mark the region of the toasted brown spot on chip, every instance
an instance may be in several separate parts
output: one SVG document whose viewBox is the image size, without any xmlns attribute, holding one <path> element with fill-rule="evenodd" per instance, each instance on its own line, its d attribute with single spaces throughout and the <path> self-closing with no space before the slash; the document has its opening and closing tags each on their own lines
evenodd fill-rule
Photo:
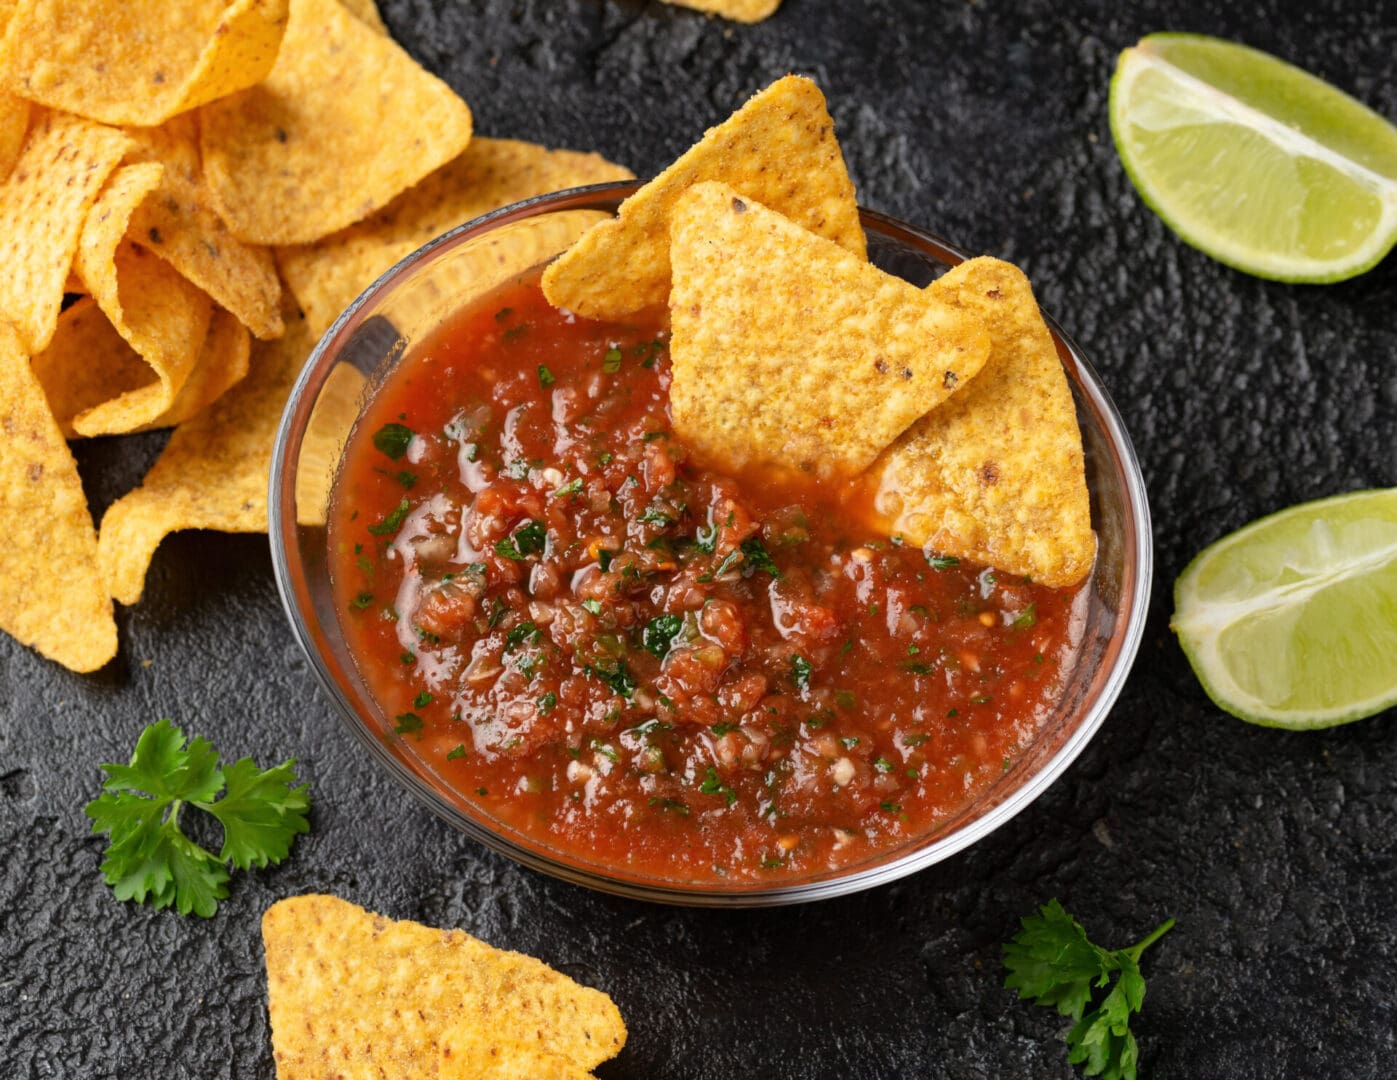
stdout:
<svg viewBox="0 0 1397 1080">
<path fill-rule="evenodd" d="M 280 1076 L 323 1076 L 327 1062 L 342 1076 L 433 1077 L 447 1060 L 457 1071 L 512 1051 L 517 1059 L 551 1067 L 556 1058 L 574 1071 L 530 1074 L 453 1072 L 445 1075 L 500 1080 L 516 1075 L 570 1079 L 618 1053 L 627 1035 L 620 1014 L 607 995 L 578 984 L 530 957 L 495 949 L 458 930 L 441 930 L 415 923 L 389 921 L 333 896 L 307 895 L 280 901 L 267 910 L 262 925 L 273 1048 Z"/>
<path fill-rule="evenodd" d="M 391 38 L 375 32 L 333 0 L 292 0 L 285 37 L 270 75 L 258 85 L 208 105 L 200 116 L 204 167 L 218 208 L 233 234 L 248 243 L 285 244 L 312 242 L 360 219 L 463 151 L 471 137 L 471 110 L 446 84 L 421 68 Z"/>
<path fill-rule="evenodd" d="M 1081 440 L 1071 392 L 1052 337 L 1039 310 L 1027 278 L 1012 264 L 978 257 L 952 270 L 930 286 L 928 292 L 982 318 L 991 338 L 990 356 L 981 372 L 957 394 L 913 425 L 873 467 L 881 474 L 877 508 L 889 518 L 890 531 L 946 554 L 971 559 L 1055 588 L 1076 584 L 1089 572 L 1095 554 Z"/>
<path fill-rule="evenodd" d="M 778 212 L 863 257 L 866 249 L 854 192 L 821 92 L 809 79 L 788 75 L 762 90 L 655 178 L 622 203 L 617 218 L 598 225 L 549 267 L 543 277 L 544 293 L 552 304 L 591 318 L 611 319 L 666 302 L 670 287 L 669 218 L 676 201 L 695 183 L 721 180 L 742 196 Z"/>
<path fill-rule="evenodd" d="M 695 185 L 678 203 L 673 214 L 672 368 L 671 403 L 675 431 L 696 451 L 721 467 L 813 463 L 825 475 L 856 475 L 911 424 L 949 395 L 939 374 L 953 355 L 966 379 L 980 369 L 990 342 L 979 320 L 752 201 L 744 216 L 726 212 L 733 191 L 724 184 Z M 868 357 L 885 358 L 887 368 L 880 372 Z M 695 303 L 702 304 L 702 319 L 689 315 Z"/>
<path fill-rule="evenodd" d="M 104 666 L 117 652 L 117 638 L 110 597 L 99 567 L 96 534 L 75 464 L 14 329 L 0 321 L 0 428 L 6 435 L 0 439 L 0 527 L 5 537 L 5 556 L 0 561 L 0 629 L 73 671 L 88 672 Z"/>
</svg>

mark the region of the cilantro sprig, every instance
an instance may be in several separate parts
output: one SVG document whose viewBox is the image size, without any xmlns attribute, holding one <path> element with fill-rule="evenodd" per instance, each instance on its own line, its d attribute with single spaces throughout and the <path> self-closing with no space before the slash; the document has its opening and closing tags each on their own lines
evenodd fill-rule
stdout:
<svg viewBox="0 0 1397 1080">
<path fill-rule="evenodd" d="M 1081 1065 L 1086 1076 L 1114 1080 L 1136 1080 L 1139 1048 L 1129 1025 L 1131 1014 L 1140 1012 L 1147 986 L 1138 966 L 1141 953 L 1174 926 L 1173 918 L 1167 920 L 1137 944 L 1127 949 L 1109 951 L 1090 942 L 1084 930 L 1054 898 L 1040 908 L 1040 913 L 1021 919 L 1021 929 L 1003 949 L 1007 988 L 1016 990 L 1020 998 L 1056 1008 L 1060 1014 L 1077 1021 L 1066 1037 L 1070 1064 Z M 1095 991 L 1107 986 L 1115 975 L 1114 986 L 1090 1008 Z"/>
<path fill-rule="evenodd" d="M 181 915 L 213 916 L 220 900 L 227 897 L 228 866 L 241 870 L 278 863 L 288 855 L 296 834 L 308 832 L 308 785 L 295 786 L 294 759 L 261 771 L 246 757 L 222 769 L 212 744 L 198 735 L 188 742 L 183 731 L 166 718 L 144 728 L 128 765 L 102 764 L 107 775 L 102 794 L 83 809 L 93 821 L 93 832 L 110 836 L 102 866 L 103 876 L 119 899 L 151 904 L 158 909 L 174 906 Z M 217 856 L 190 839 L 181 829 L 180 816 L 187 806 L 210 814 L 222 825 L 223 843 Z"/>
</svg>

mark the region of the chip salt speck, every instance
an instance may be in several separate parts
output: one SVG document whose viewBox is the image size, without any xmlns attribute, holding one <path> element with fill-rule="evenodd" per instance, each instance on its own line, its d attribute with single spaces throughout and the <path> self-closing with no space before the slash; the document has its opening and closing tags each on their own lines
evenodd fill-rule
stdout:
<svg viewBox="0 0 1397 1080">
<path fill-rule="evenodd" d="M 138 129 L 128 132 L 137 144 L 125 160 L 159 162 L 164 168 L 159 187 L 133 210 L 127 237 L 156 254 L 233 315 L 256 336 L 264 340 L 278 337 L 283 329 L 280 313 L 281 286 L 270 249 L 240 242 L 212 208 L 210 194 L 200 164 L 197 126 L 193 117 L 180 116 L 157 128 Z"/>
<path fill-rule="evenodd" d="M 598 224 L 548 268 L 543 279 L 544 293 L 552 304 L 595 319 L 612 319 L 666 302 L 670 287 L 669 216 L 676 202 L 692 184 L 718 180 L 862 258 L 866 250 L 854 192 L 821 90 L 807 78 L 787 75 L 754 96 L 727 120 L 706 132 L 703 138 L 663 172 L 622 203 L 617 219 Z"/>
<path fill-rule="evenodd" d="M 54 420 L 17 334 L 8 324 L 0 323 L 0 527 L 5 537 L 5 557 L 0 560 L 0 629 L 74 671 L 96 671 L 117 654 L 117 634 L 108 590 L 99 569 L 96 534 L 74 460 Z"/>
<path fill-rule="evenodd" d="M 857 474 L 920 416 L 972 382 L 988 354 L 989 340 L 980 320 L 882 270 L 720 183 L 694 186 L 676 205 L 672 219 L 673 288 L 670 296 L 672 376 L 670 392 L 675 431 L 694 449 L 722 466 L 774 465 L 823 476 Z"/>
<path fill-rule="evenodd" d="M 94 205 L 85 224 L 75 263 L 78 276 L 116 330 L 152 368 L 157 379 L 77 415 L 72 423 L 76 431 L 89 436 L 124 433 L 149 425 L 170 408 L 196 365 L 213 309 L 207 296 L 161 260 L 125 239 L 133 209 L 159 185 L 164 166 L 150 161 L 117 169 Z"/>
<path fill-rule="evenodd" d="M 268 1005 L 279 1078 L 332 1075 L 346 1079 L 437 1075 L 442 1037 L 468 1023 L 504 1042 L 519 1044 L 538 1054 L 556 1055 L 585 1070 L 616 1055 L 627 1037 L 620 1013 L 607 995 L 581 985 L 528 956 L 496 949 L 458 930 L 442 930 L 407 921 L 394 921 L 332 896 L 308 895 L 281 900 L 267 910 L 262 923 L 268 982 Z"/>
<path fill-rule="evenodd" d="M 457 225 L 500 207 L 530 197 L 577 186 L 630 178 L 630 171 L 595 154 L 549 149 L 531 143 L 478 137 L 454 160 L 436 170 L 367 219 L 312 244 L 279 249 L 276 258 L 289 287 L 301 305 L 314 332 L 322 335 L 341 311 L 384 271 L 426 242 Z"/>
<path fill-rule="evenodd" d="M 180 529 L 209 529 L 228 532 L 266 532 L 267 526 L 266 494 L 275 431 L 292 383 L 315 343 L 302 317 L 283 309 L 287 332 L 276 341 L 254 343 L 246 377 L 209 407 L 176 428 L 140 487 L 114 503 L 103 517 L 99 538 L 100 558 L 114 598 L 127 605 L 139 601 L 150 559 L 165 535 Z"/>
<path fill-rule="evenodd" d="M 1081 439 L 1071 392 L 1052 338 L 1024 274 L 1013 265 L 991 258 L 976 258 L 953 269 L 928 287 L 931 294 L 981 318 L 991 334 L 990 357 L 970 386 L 914 424 L 874 468 L 882 470 L 876 509 L 889 519 L 891 532 L 945 554 L 971 559 L 1054 588 L 1075 585 L 1090 571 L 1095 553 Z"/>
<path fill-rule="evenodd" d="M 463 150 L 471 138 L 471 111 L 449 86 L 423 69 L 389 37 L 375 32 L 333 0 L 292 0 L 289 24 L 275 67 L 263 83 L 205 107 L 201 115 L 201 143 L 204 167 L 217 207 L 233 234 L 250 243 L 279 245 L 311 242 L 363 218 Z"/>
<path fill-rule="evenodd" d="M 0 318 L 11 321 L 30 354 L 46 347 L 56 327 L 64 289 L 88 212 L 110 174 L 133 143 L 122 131 L 59 113 L 42 112 L 31 128 L 21 154 L 9 176 L 0 185 L 0 289 Z"/>
<path fill-rule="evenodd" d="M 287 0 L 180 0 L 175 4 L 140 0 L 18 0 L 4 39 L 0 69 L 8 64 L 8 85 L 15 93 L 52 108 L 112 124 L 158 125 L 173 115 L 260 82 L 272 68 L 286 23 Z"/>
</svg>

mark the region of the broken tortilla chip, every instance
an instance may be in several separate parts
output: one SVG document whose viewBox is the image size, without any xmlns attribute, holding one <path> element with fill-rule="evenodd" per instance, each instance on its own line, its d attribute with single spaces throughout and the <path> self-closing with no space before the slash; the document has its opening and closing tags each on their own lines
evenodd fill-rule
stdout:
<svg viewBox="0 0 1397 1080">
<path fill-rule="evenodd" d="M 302 318 L 285 309 L 286 333 L 277 341 L 253 344 L 247 376 L 209 407 L 176 428 L 140 487 L 114 503 L 103 517 L 99 538 L 100 560 L 114 598 L 126 605 L 139 601 L 148 566 L 162 538 L 172 531 L 194 529 L 255 533 L 267 531 L 267 486 L 275 432 L 290 388 L 315 343 Z"/>
<path fill-rule="evenodd" d="M 201 142 L 204 167 L 217 208 L 234 235 L 250 243 L 279 245 L 311 242 L 363 218 L 464 150 L 471 137 L 470 108 L 444 83 L 417 65 L 391 38 L 375 32 L 333 0 L 292 0 L 289 24 L 276 65 L 264 83 L 207 106 L 201 114 Z"/>
<path fill-rule="evenodd" d="M 0 263 L 6 268 L 0 276 L 0 318 L 12 322 L 29 354 L 43 350 L 54 333 L 69 272 L 89 210 L 106 181 L 132 143 L 123 132 L 63 114 L 44 112 L 35 122 L 11 174 L 0 185 Z"/>
<path fill-rule="evenodd" d="M 69 669 L 80 672 L 96 671 L 117 654 L 117 635 L 111 601 L 97 561 L 97 538 L 74 460 L 52 415 L 17 334 L 8 324 L 0 323 L 0 527 L 6 536 L 6 555 L 0 562 L 0 629 Z"/>
<path fill-rule="evenodd" d="M 134 208 L 159 185 L 164 166 L 147 161 L 117 169 L 90 212 L 81 237 L 75 264 L 78 276 L 116 330 L 153 370 L 157 379 L 77 415 L 73 428 L 86 436 L 125 433 L 144 427 L 169 410 L 192 372 L 207 333 L 212 307 L 208 297 L 163 261 L 124 239 Z"/>
<path fill-rule="evenodd" d="M 0 182 L 8 177 L 23 148 L 31 111 L 30 103 L 21 98 L 0 90 Z"/>
<path fill-rule="evenodd" d="M 278 337 L 283 329 L 280 313 L 281 286 L 271 252 L 262 246 L 246 245 L 234 237 L 213 208 L 200 164 L 197 129 L 193 117 L 179 116 L 160 127 L 130 131 L 137 145 L 127 156 L 126 162 L 158 162 L 164 167 L 159 186 L 133 210 L 127 237 L 160 257 L 234 316 L 261 340 Z"/>
<path fill-rule="evenodd" d="M 753 23 L 763 20 L 771 15 L 779 6 L 782 0 L 664 0 L 668 3 L 718 15 L 738 22 Z"/>
<path fill-rule="evenodd" d="M 564 1057 L 540 1051 L 520 1043 L 502 1039 L 495 1032 L 483 1030 L 478 1020 L 470 1020 L 449 1031 L 441 1040 L 437 1072 L 438 1080 L 592 1080 L 593 1074 Z"/>
<path fill-rule="evenodd" d="M 630 178 L 630 171 L 595 154 L 549 149 L 534 144 L 512 140 L 477 138 L 455 159 L 434 172 L 367 219 L 312 244 L 278 249 L 278 265 L 316 335 L 325 333 L 335 318 L 378 276 L 414 250 L 453 227 L 495 209 L 526 198 L 578 186 Z"/>
<path fill-rule="evenodd" d="M 433 1076 L 437 1071 L 440 1038 L 459 1024 L 471 1023 L 497 1038 L 589 1068 L 617 1054 L 627 1035 L 618 1010 L 607 995 L 579 984 L 530 957 L 493 948 L 458 930 L 440 930 L 413 922 L 390 920 L 330 895 L 306 895 L 280 901 L 267 909 L 262 922 L 274 1056 L 280 1078 L 333 1075 L 345 1078 Z"/>
<path fill-rule="evenodd" d="M 892 532 L 942 553 L 967 558 L 1051 587 L 1073 586 L 1090 571 L 1095 553 L 1081 439 L 1071 392 L 1054 343 L 1024 274 L 1011 264 L 990 258 L 975 258 L 953 269 L 928 287 L 931 294 L 981 318 L 989 331 L 992 349 L 983 369 L 966 389 L 913 425 L 883 457 L 876 509 L 889 520 Z"/>
<path fill-rule="evenodd" d="M 725 184 L 697 184 L 676 205 L 672 218 L 673 289 L 670 297 L 672 377 L 670 392 L 674 429 L 694 449 L 725 468 L 767 464 L 823 476 L 858 474 L 913 422 L 967 384 L 986 361 L 990 341 L 980 321 L 744 197 Z"/>
<path fill-rule="evenodd" d="M 112 0 L 18 0 L 5 36 L 0 66 L 8 65 L 8 87 L 16 94 L 49 107 L 111 124 L 158 125 L 173 115 L 258 83 L 271 71 L 286 23 L 287 0 L 181 0 L 177 3 L 119 2 Z"/>
<path fill-rule="evenodd" d="M 379 33 L 387 35 L 388 31 L 374 0 L 340 0 L 342 6 L 362 22 Z"/>
<path fill-rule="evenodd" d="M 121 337 L 91 298 L 83 297 L 61 313 L 58 329 L 47 349 L 33 358 L 33 366 L 64 437 L 70 439 L 83 435 L 72 426 L 75 416 L 154 381 L 151 368 Z M 231 314 L 215 310 L 196 365 L 169 409 L 136 431 L 172 426 L 200 412 L 246 375 L 249 355 L 249 334 Z"/>
<path fill-rule="evenodd" d="M 666 302 L 670 285 L 670 214 L 676 202 L 690 186 L 703 181 L 720 181 L 863 259 L 866 249 L 854 192 L 821 90 L 809 79 L 787 75 L 753 97 L 726 121 L 708 131 L 699 142 L 653 180 L 621 204 L 618 217 L 597 226 L 546 269 L 542 286 L 550 303 L 590 318 L 611 319 Z"/>
</svg>

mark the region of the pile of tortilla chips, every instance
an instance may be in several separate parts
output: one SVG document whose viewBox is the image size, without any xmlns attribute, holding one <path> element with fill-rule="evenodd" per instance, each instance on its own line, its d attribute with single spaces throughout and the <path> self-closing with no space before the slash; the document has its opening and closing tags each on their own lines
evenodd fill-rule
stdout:
<svg viewBox="0 0 1397 1080">
<path fill-rule="evenodd" d="M 810 81 L 790 75 L 767 88 L 621 205 L 617 218 L 596 226 L 546 269 L 542 284 L 550 303 L 586 316 L 614 319 L 666 299 L 670 308 L 672 373 L 670 399 L 675 432 L 718 467 L 784 469 L 874 492 L 877 526 L 945 556 L 962 557 L 1055 587 L 1075 585 L 1090 571 L 1095 553 L 1081 439 L 1071 392 L 1054 343 L 1024 275 L 1010 264 L 987 258 L 968 261 L 922 290 L 868 263 L 854 194 L 822 95 Z"/>
<path fill-rule="evenodd" d="M 117 653 L 112 601 L 137 602 L 152 554 L 165 534 L 186 527 L 265 532 L 267 475 L 274 432 L 291 383 L 319 335 L 356 295 L 402 256 L 461 221 L 529 196 L 632 175 L 599 157 L 504 140 L 473 139 L 470 108 L 390 40 L 371 0 L 183 0 L 176 5 L 64 0 L 59 18 L 50 0 L 0 2 L 0 525 L 9 539 L 0 561 L 0 628 L 75 671 L 95 671 Z M 66 440 L 171 427 L 175 432 L 142 487 L 116 502 L 95 530 Z"/>
<path fill-rule="evenodd" d="M 615 1056 L 626 1042 L 626 1029 L 617 1007 L 605 993 L 582 986 L 531 957 L 495 949 L 457 930 L 442 930 L 407 921 L 391 921 L 331 895 L 307 895 L 281 900 L 266 911 L 262 925 L 273 1049 L 278 1078 L 443 1077 L 458 1080 L 584 1080 L 595 1066 Z"/>
</svg>

